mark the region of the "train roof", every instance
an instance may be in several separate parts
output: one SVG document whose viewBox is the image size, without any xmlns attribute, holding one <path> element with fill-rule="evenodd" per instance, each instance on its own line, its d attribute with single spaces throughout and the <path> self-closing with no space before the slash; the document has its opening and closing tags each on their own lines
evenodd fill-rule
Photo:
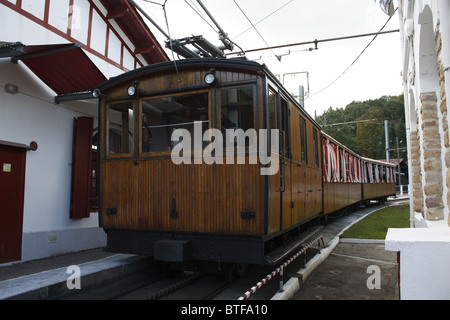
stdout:
<svg viewBox="0 0 450 320">
<path fill-rule="evenodd" d="M 157 63 L 139 68 L 119 75 L 110 79 L 96 87 L 97 89 L 101 90 L 130 79 L 144 75 L 150 72 L 160 71 L 174 68 L 176 62 L 176 67 L 180 68 L 196 66 L 201 66 L 209 68 L 218 67 L 222 66 L 223 67 L 246 69 L 251 69 L 257 71 L 265 71 L 270 73 L 266 66 L 250 60 L 239 58 L 232 59 L 216 58 L 193 58 L 191 59 L 186 59 Z"/>
</svg>

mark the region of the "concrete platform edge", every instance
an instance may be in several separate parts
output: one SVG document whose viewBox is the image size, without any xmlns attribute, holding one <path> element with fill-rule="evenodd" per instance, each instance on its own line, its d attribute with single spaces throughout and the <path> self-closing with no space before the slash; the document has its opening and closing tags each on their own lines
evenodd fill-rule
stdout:
<svg viewBox="0 0 450 320">
<path fill-rule="evenodd" d="M 283 291 L 275 294 L 270 300 L 290 300 L 300 289 L 303 284 L 309 277 L 316 268 L 331 254 L 338 244 L 339 244 L 340 240 L 338 236 L 337 236 L 331 240 L 328 246 L 320 251 L 320 254 L 318 254 L 306 264 L 305 268 L 300 269 L 296 274 L 299 276 L 290 278 L 283 287 Z"/>
<path fill-rule="evenodd" d="M 74 293 L 67 286 L 67 280 L 72 275 L 67 273 L 67 267 L 46 271 L 0 282 L 1 293 L 0 300 L 31 300 L 50 299 Z M 85 289 L 100 285 L 108 281 L 112 281 L 117 277 L 128 274 L 146 266 L 145 260 L 137 256 L 119 254 L 114 256 L 95 261 L 87 262 L 79 265 L 81 272 L 80 282 L 83 290 Z M 59 274 L 55 277 L 55 273 Z"/>
</svg>

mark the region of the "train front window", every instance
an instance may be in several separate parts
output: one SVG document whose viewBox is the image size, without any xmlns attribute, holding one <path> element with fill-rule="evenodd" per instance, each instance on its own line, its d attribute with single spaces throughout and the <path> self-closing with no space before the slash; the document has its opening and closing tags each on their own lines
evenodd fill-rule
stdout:
<svg viewBox="0 0 450 320">
<path fill-rule="evenodd" d="M 221 93 L 221 127 L 223 132 L 227 129 L 242 129 L 245 131 L 254 127 L 254 110 L 253 87 L 246 87 L 242 88 L 237 88 L 222 90 Z"/>
<path fill-rule="evenodd" d="M 143 153 L 167 152 L 172 150 L 174 146 L 171 139 L 173 131 L 177 129 L 186 129 L 194 138 L 194 130 L 195 126 L 201 126 L 202 130 L 202 135 L 209 127 L 209 96 L 208 92 L 200 92 L 198 93 L 184 94 L 151 98 L 142 100 L 142 114 L 141 118 L 142 138 L 141 149 Z"/>
<path fill-rule="evenodd" d="M 131 154 L 133 151 L 133 133 L 134 105 L 133 101 L 120 102 L 112 103 L 107 106 L 108 123 L 107 134 L 107 145 L 108 149 L 107 151 L 108 155 L 120 155 Z"/>
<path fill-rule="evenodd" d="M 220 96 L 221 105 L 220 120 L 221 129 L 224 139 L 223 143 L 227 146 L 235 145 L 237 142 L 237 147 L 248 148 L 251 138 L 244 138 L 244 141 L 239 141 L 236 134 L 236 130 L 240 129 L 247 133 L 249 129 L 254 129 L 254 102 L 253 87 L 243 87 L 239 88 L 221 89 Z"/>
</svg>

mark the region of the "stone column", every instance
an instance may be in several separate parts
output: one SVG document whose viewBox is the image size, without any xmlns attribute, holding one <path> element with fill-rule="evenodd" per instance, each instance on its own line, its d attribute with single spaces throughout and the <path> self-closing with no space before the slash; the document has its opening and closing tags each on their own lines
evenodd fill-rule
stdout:
<svg viewBox="0 0 450 320">
<path fill-rule="evenodd" d="M 411 160 L 412 178 L 412 192 L 414 208 L 414 212 L 420 212 L 424 218 L 423 193 L 421 166 L 420 160 L 421 156 L 421 151 L 418 134 L 418 130 L 414 132 L 411 132 L 410 137 L 411 157 L 410 162 Z"/>
<path fill-rule="evenodd" d="M 435 35 L 436 45 L 437 65 L 439 80 L 438 78 L 440 89 L 440 110 L 442 118 L 443 140 L 443 150 L 445 162 L 445 168 L 444 166 L 446 177 L 445 181 L 446 183 L 446 188 L 444 188 L 444 193 L 446 189 L 447 194 L 444 198 L 446 201 L 447 211 L 450 205 L 450 146 L 448 118 L 447 105 L 446 93 L 445 72 L 445 67 L 443 61 L 442 54 L 442 50 L 443 42 L 441 33 L 440 28 L 440 23 L 438 23 L 436 30 L 436 37 Z M 448 224 L 450 225 L 450 219 L 447 215 Z"/>
<path fill-rule="evenodd" d="M 425 212 L 427 219 L 431 221 L 440 220 L 444 218 L 443 211 L 444 206 L 442 198 L 443 194 L 442 164 L 441 157 L 441 139 L 439 129 L 439 121 L 437 111 L 437 99 L 435 91 L 421 94 L 420 98 L 421 102 L 421 106 L 420 110 L 422 123 L 422 133 L 423 169 L 424 196 Z"/>
</svg>

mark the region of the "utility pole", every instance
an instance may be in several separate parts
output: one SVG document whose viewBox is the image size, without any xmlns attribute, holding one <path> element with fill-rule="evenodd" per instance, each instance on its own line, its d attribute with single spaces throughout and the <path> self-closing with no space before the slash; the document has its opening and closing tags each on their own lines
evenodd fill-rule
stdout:
<svg viewBox="0 0 450 320">
<path fill-rule="evenodd" d="M 397 148 L 397 152 L 398 168 L 398 183 L 400 190 L 400 194 L 403 195 L 403 187 L 401 181 L 400 165 L 399 150 L 399 144 L 398 137 L 396 138 Z"/>
<path fill-rule="evenodd" d="M 385 129 L 385 136 L 386 156 L 386 160 L 389 164 L 390 161 L 389 146 L 389 137 L 388 124 L 388 120 L 386 120 L 384 121 Z"/>
</svg>

